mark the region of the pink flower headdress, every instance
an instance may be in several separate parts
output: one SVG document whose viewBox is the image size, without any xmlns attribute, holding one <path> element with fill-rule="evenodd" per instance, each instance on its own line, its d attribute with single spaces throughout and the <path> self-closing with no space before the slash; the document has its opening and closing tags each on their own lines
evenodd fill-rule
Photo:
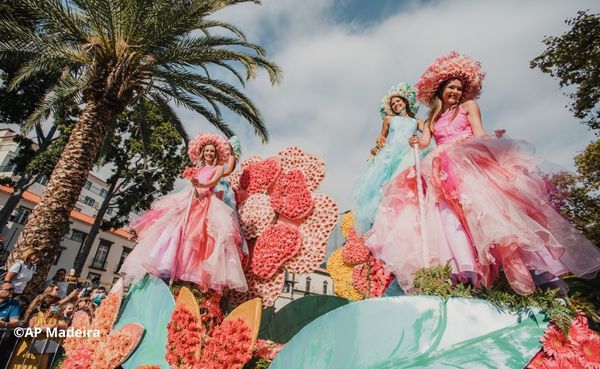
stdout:
<svg viewBox="0 0 600 369">
<path fill-rule="evenodd" d="M 205 133 L 197 136 L 192 140 L 190 142 L 188 146 L 188 156 L 194 164 L 198 164 L 201 159 L 201 154 L 203 149 L 206 145 L 211 144 L 215 147 L 217 155 L 217 164 L 221 165 L 227 162 L 228 158 L 231 153 L 230 146 L 226 138 L 217 134 L 209 133 Z"/>
<path fill-rule="evenodd" d="M 427 68 L 415 86 L 417 90 L 417 100 L 426 105 L 430 106 L 437 90 L 442 83 L 447 80 L 453 78 L 459 78 L 463 84 L 463 90 L 462 101 L 464 101 L 477 98 L 481 92 L 482 84 L 485 74 L 481 69 L 480 63 L 466 55 L 462 55 L 455 51 L 453 51 L 448 54 L 438 58 Z"/>
</svg>

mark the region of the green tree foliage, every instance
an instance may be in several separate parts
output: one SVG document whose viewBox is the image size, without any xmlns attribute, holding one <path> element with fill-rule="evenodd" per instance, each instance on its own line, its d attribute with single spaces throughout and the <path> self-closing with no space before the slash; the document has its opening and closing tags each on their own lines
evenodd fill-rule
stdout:
<svg viewBox="0 0 600 369">
<path fill-rule="evenodd" d="M 576 91 L 568 94 L 572 101 L 570 109 L 578 119 L 580 119 L 592 129 L 600 129 L 600 14 L 587 11 L 579 11 L 576 17 L 568 19 L 564 22 L 571 27 L 569 31 L 560 36 L 554 36 L 546 37 L 543 41 L 548 47 L 542 54 L 531 61 L 530 66 L 559 79 L 561 87 L 573 87 Z"/>
</svg>

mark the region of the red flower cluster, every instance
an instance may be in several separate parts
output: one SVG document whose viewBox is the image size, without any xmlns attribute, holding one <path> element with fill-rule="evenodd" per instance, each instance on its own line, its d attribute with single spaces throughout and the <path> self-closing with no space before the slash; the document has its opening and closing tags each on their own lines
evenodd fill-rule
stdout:
<svg viewBox="0 0 600 369">
<path fill-rule="evenodd" d="M 573 368 L 596 369 L 600 369 L 600 335 L 589 328 L 587 319 L 583 316 L 578 316 L 571 324 L 567 338 L 558 327 L 554 325 L 549 326 L 546 331 L 545 336 L 540 340 L 542 344 L 542 349 L 526 367 L 528 369 L 569 369 Z"/>
<path fill-rule="evenodd" d="M 130 353 L 138 342 L 134 336 L 127 332 L 118 332 L 110 335 L 110 339 L 103 340 L 101 345 L 95 351 L 93 357 L 93 364 L 91 365 L 91 369 L 117 368 Z"/>
<path fill-rule="evenodd" d="M 255 163 L 246 164 L 242 173 L 239 179 L 239 183 L 240 189 L 244 190 L 249 194 L 262 193 L 266 192 L 276 179 L 281 171 L 281 167 L 276 157 L 272 157 Z"/>
<path fill-rule="evenodd" d="M 179 306 L 172 312 L 171 319 L 167 326 L 167 352 L 165 358 L 170 365 L 175 368 L 188 368 L 197 361 L 202 342 L 203 329 L 198 319 L 184 306 Z"/>
<path fill-rule="evenodd" d="M 299 169 L 293 169 L 278 178 L 271 196 L 271 204 L 274 210 L 287 218 L 294 220 L 303 219 L 309 215 L 313 208 L 313 200 L 312 195 L 308 188 L 303 172 Z"/>
<path fill-rule="evenodd" d="M 273 361 L 278 353 L 284 346 L 283 344 L 279 344 L 269 340 L 257 339 L 254 350 L 254 356 L 259 357 L 265 359 L 269 361 Z"/>
<path fill-rule="evenodd" d="M 371 256 L 369 259 L 368 264 L 370 267 L 370 275 L 371 285 L 370 296 L 375 297 L 381 297 L 387 288 L 394 278 L 393 274 L 388 270 L 383 262 L 375 257 Z"/>
<path fill-rule="evenodd" d="M 258 239 L 255 244 L 251 263 L 251 270 L 259 279 L 269 279 L 276 273 L 280 266 L 300 251 L 302 240 L 301 234 L 295 226 L 287 224 L 275 224 L 266 229 Z"/>
<path fill-rule="evenodd" d="M 195 178 L 198 176 L 199 168 L 195 167 L 186 167 L 183 173 L 182 174 L 182 178 L 189 179 L 191 179 L 190 180 Z"/>
<path fill-rule="evenodd" d="M 202 323 L 203 323 L 208 335 L 211 335 L 213 329 L 221 323 L 223 319 L 223 313 L 220 307 L 221 295 L 215 292 L 213 292 L 205 299 L 200 303 L 200 311 Z"/>
<path fill-rule="evenodd" d="M 214 333 L 208 341 L 206 346 L 203 351 L 201 359 L 194 367 L 200 369 L 240 369 L 252 358 L 252 344 L 251 329 L 241 318 L 233 320 L 227 320 L 215 329 Z"/>
<path fill-rule="evenodd" d="M 346 243 L 343 248 L 342 255 L 343 261 L 347 264 L 351 265 L 355 265 L 367 262 L 369 258 L 370 254 L 369 249 L 365 246 L 364 242 L 364 238 L 356 234 L 354 228 L 351 228 L 348 232 Z"/>
</svg>

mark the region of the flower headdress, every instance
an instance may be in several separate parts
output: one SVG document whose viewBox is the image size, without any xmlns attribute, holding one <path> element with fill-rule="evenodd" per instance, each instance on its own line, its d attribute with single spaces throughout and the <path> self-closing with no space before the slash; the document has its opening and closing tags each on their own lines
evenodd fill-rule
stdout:
<svg viewBox="0 0 600 369">
<path fill-rule="evenodd" d="M 463 92 L 461 100 L 464 101 L 477 98 L 481 92 L 482 84 L 485 74 L 481 69 L 481 64 L 470 57 L 466 55 L 462 55 L 455 51 L 450 52 L 450 53 L 440 57 L 433 62 L 425 71 L 418 82 L 415 86 L 417 90 L 417 100 L 426 105 L 430 106 L 436 92 L 441 84 L 451 78 L 457 78 L 461 80 L 463 85 Z"/>
<path fill-rule="evenodd" d="M 398 96 L 404 98 L 408 103 L 410 110 L 413 114 L 417 112 L 419 107 L 418 106 L 416 98 L 416 93 L 410 84 L 404 82 L 400 82 L 397 86 L 392 86 L 383 98 L 381 102 L 380 111 L 381 117 L 383 118 L 388 115 L 397 115 L 393 111 L 390 104 L 392 97 Z"/>
<path fill-rule="evenodd" d="M 188 156 L 194 164 L 198 164 L 201 159 L 202 151 L 206 145 L 211 144 L 215 147 L 217 155 L 217 164 L 222 165 L 227 161 L 231 151 L 227 140 L 223 137 L 219 135 L 211 133 L 205 133 L 197 136 L 192 140 L 190 142 L 188 146 Z"/>
</svg>

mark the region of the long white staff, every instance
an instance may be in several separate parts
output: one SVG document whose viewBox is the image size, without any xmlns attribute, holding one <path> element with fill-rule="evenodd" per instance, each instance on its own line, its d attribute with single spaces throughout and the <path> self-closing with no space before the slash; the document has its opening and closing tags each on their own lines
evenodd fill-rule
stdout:
<svg viewBox="0 0 600 369">
<path fill-rule="evenodd" d="M 420 232 L 421 232 L 421 244 L 423 252 L 423 260 L 425 268 L 429 268 L 429 254 L 427 236 L 427 232 L 425 224 L 425 201 L 423 191 L 423 187 L 421 179 L 420 158 L 419 151 L 419 143 L 413 144 L 413 149 L 415 162 L 416 176 L 418 196 Z"/>
<path fill-rule="evenodd" d="M 179 254 L 181 243 L 184 237 L 185 230 L 191 210 L 192 204 L 196 195 L 196 188 L 192 183 L 192 189 L 189 203 L 188 204 L 183 222 L 179 234 L 178 246 L 170 275 L 169 286 L 172 286 L 174 279 L 174 274 L 177 268 L 178 258 L 179 260 Z"/>
</svg>

